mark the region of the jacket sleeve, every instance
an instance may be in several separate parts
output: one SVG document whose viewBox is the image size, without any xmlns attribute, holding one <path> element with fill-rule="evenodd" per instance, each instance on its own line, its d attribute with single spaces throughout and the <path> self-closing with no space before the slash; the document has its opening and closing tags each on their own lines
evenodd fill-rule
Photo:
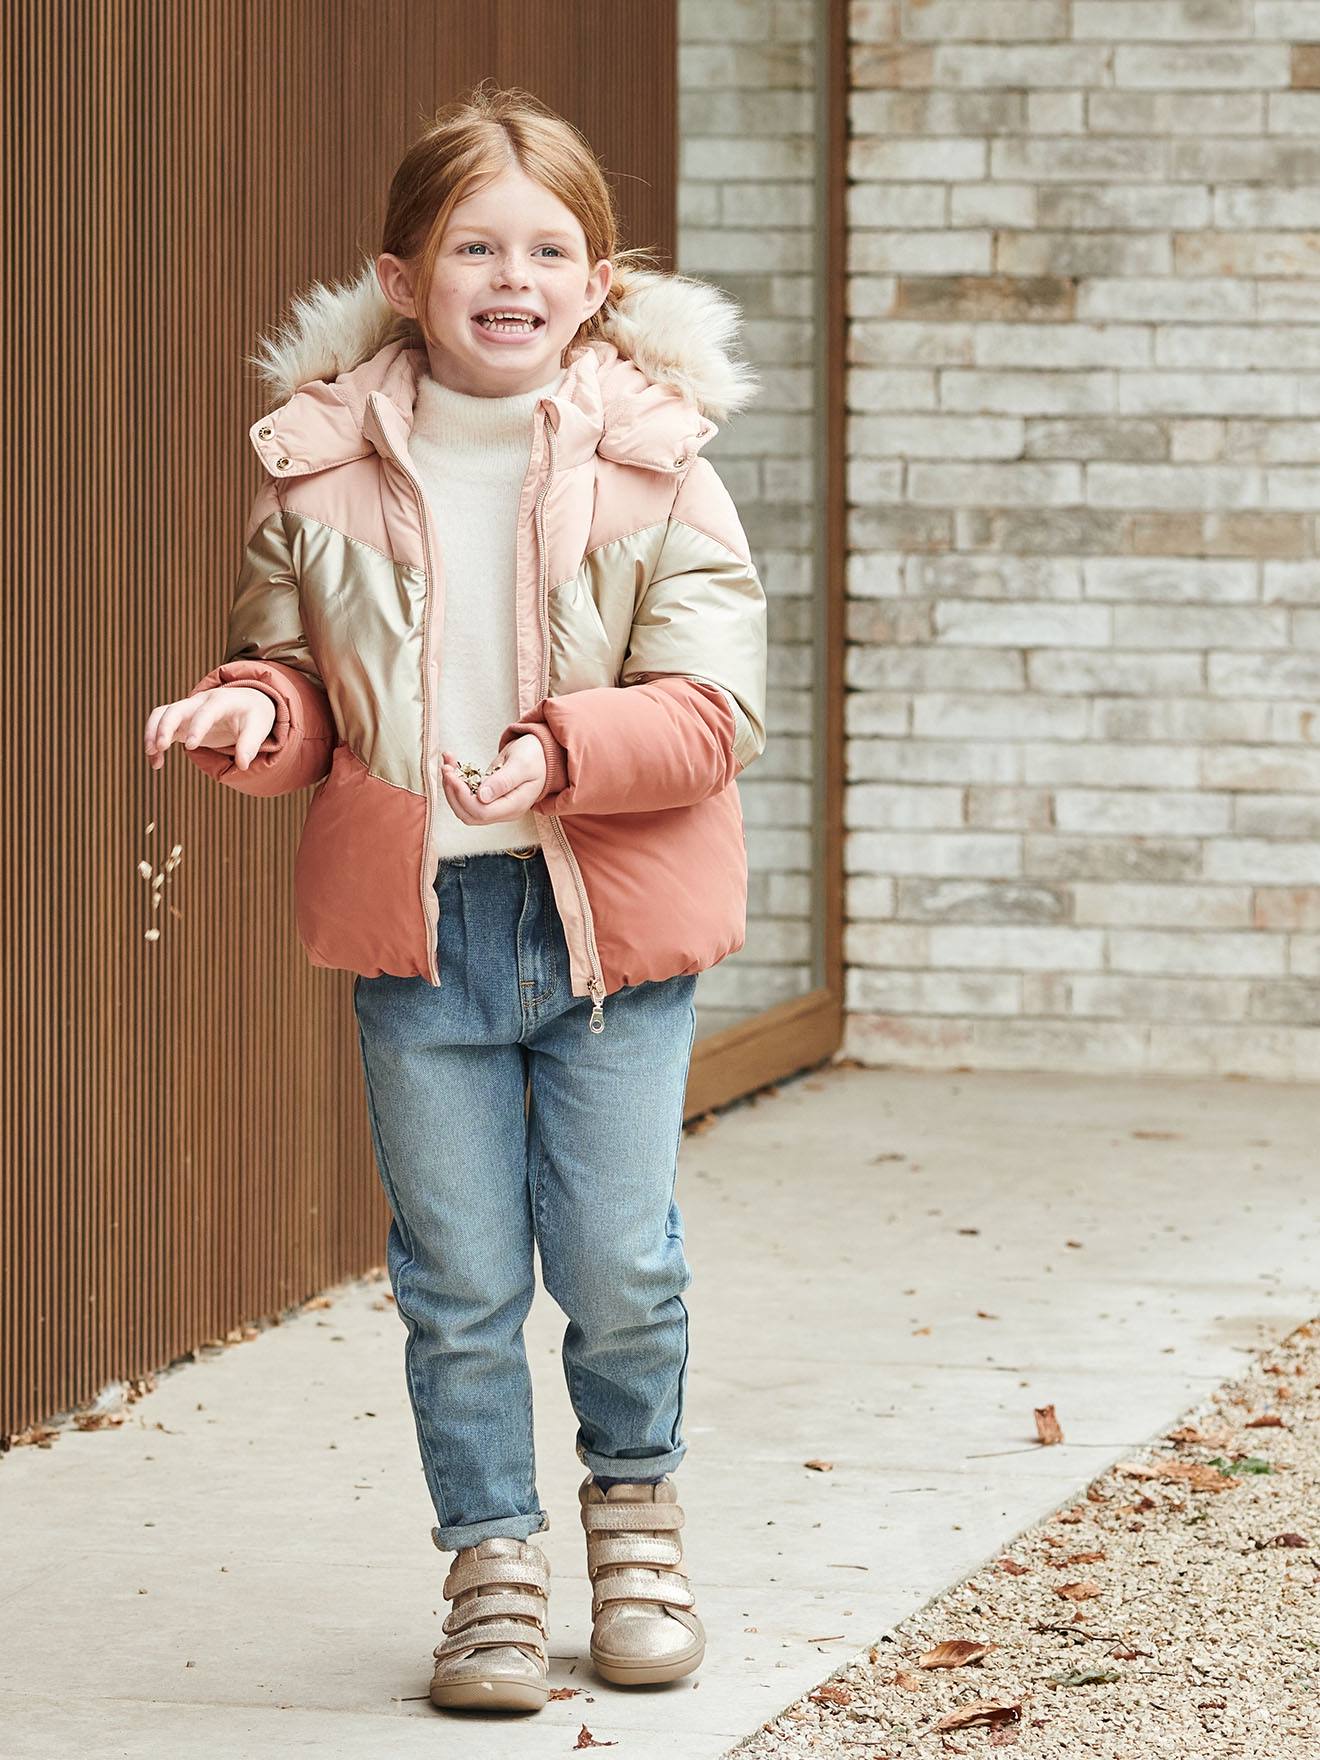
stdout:
<svg viewBox="0 0 1320 1760">
<path fill-rule="evenodd" d="M 680 482 L 653 572 L 636 610 L 619 686 L 596 687 L 544 699 L 529 715 L 505 728 L 498 745 L 527 732 L 540 739 L 546 755 L 547 785 L 535 806 L 546 813 L 640 812 L 692 804 L 722 790 L 764 750 L 767 659 L 766 599 L 733 503 L 710 462 L 697 457 Z"/>
<path fill-rule="evenodd" d="M 242 793 L 261 796 L 283 795 L 312 785 L 327 775 L 337 735 L 325 690 L 303 634 L 297 577 L 273 480 L 268 476 L 258 491 L 249 516 L 243 554 L 229 616 L 225 659 L 192 686 L 191 694 L 231 684 L 256 688 L 273 699 L 276 709 L 275 723 L 245 771 L 235 765 L 232 748 L 184 747 L 193 763 L 206 774 Z"/>
</svg>

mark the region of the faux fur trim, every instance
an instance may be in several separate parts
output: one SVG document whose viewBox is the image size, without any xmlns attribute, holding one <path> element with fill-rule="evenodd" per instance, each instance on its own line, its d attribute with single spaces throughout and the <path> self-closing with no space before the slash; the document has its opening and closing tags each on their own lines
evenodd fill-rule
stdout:
<svg viewBox="0 0 1320 1760">
<path fill-rule="evenodd" d="M 604 337 L 654 383 L 673 386 L 713 420 L 721 421 L 747 406 L 760 388 L 753 366 L 733 351 L 742 321 L 740 309 L 727 293 L 710 283 L 677 274 L 633 270 L 627 277 L 627 291 L 609 310 L 603 327 Z M 313 283 L 306 293 L 294 296 L 290 317 L 271 334 L 260 337 L 256 354 L 248 357 L 268 389 L 283 402 L 308 381 L 331 379 L 363 362 L 391 342 L 402 338 L 422 347 L 418 325 L 395 313 L 383 296 L 371 258 L 351 281 L 341 284 Z"/>
</svg>

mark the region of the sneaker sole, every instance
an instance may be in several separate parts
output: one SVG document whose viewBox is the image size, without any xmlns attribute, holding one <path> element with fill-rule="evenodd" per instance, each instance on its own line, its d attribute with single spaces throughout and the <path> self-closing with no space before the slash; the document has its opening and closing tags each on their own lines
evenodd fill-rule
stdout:
<svg viewBox="0 0 1320 1760">
<path fill-rule="evenodd" d="M 624 1685 L 658 1684 L 681 1678 L 697 1669 L 704 1659 L 705 1643 L 703 1639 L 694 1650 L 651 1662 L 616 1660 L 598 1654 L 593 1648 L 590 1653 L 593 1665 L 602 1677 L 613 1684 Z"/>
<path fill-rule="evenodd" d="M 549 1694 L 549 1682 L 543 1688 L 525 1679 L 497 1678 L 446 1683 L 431 1689 L 430 1698 L 433 1705 L 442 1709 L 458 1709 L 538 1711 L 546 1704 Z"/>
</svg>

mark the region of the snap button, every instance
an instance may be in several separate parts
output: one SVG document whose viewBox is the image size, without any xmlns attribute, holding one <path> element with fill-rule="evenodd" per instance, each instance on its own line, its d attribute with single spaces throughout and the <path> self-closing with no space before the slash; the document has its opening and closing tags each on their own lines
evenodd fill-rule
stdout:
<svg viewBox="0 0 1320 1760">
<path fill-rule="evenodd" d="M 266 426 L 259 429 L 258 433 L 260 438 L 267 438 L 272 435 L 273 430 L 270 426 Z"/>
<path fill-rule="evenodd" d="M 282 457 L 277 460 L 277 468 L 285 468 L 289 466 L 290 462 L 288 457 Z"/>
</svg>

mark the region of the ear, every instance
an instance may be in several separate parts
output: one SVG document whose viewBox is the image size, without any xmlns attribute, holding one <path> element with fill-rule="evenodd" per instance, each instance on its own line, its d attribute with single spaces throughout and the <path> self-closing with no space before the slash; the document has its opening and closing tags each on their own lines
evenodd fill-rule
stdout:
<svg viewBox="0 0 1320 1760">
<path fill-rule="evenodd" d="M 608 259 L 600 259 L 596 264 L 588 280 L 579 322 L 584 323 L 596 313 L 604 303 L 614 278 L 614 270 L 612 262 Z"/>
<path fill-rule="evenodd" d="M 377 279 L 384 297 L 392 309 L 401 316 L 416 320 L 418 315 L 414 296 L 412 271 L 404 260 L 394 254 L 386 253 L 377 258 L 375 265 Z"/>
</svg>

